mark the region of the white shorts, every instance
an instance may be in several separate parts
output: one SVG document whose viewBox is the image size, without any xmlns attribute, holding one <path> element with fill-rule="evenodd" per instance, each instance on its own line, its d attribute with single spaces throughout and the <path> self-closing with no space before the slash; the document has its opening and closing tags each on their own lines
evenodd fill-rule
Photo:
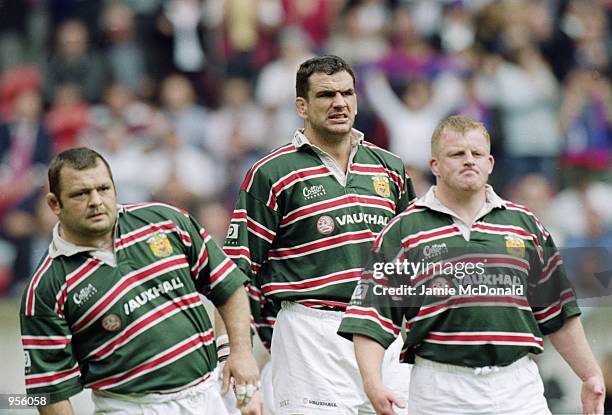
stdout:
<svg viewBox="0 0 612 415">
<path fill-rule="evenodd" d="M 413 368 L 408 405 L 411 415 L 451 415 L 466 414 L 524 415 L 531 414 L 535 415 L 550 414 L 543 392 L 543 384 L 536 364 L 526 356 L 505 367 L 470 368 L 439 363 L 417 357 Z"/>
<path fill-rule="evenodd" d="M 276 413 L 274 410 L 274 398 L 272 382 L 271 367 L 271 363 L 267 362 L 262 368 L 260 373 L 261 385 L 261 391 L 264 401 L 265 415 L 275 415 Z"/>
<path fill-rule="evenodd" d="M 306 415 L 339 414 L 376 414 L 363 390 L 361 378 L 355 357 L 353 343 L 337 335 L 343 312 L 317 310 L 294 303 L 283 302 L 283 307 L 277 317 L 271 345 L 271 365 L 275 410 L 278 415 L 292 414 L 297 413 Z M 398 363 L 403 341 L 400 336 L 386 351 L 383 363 L 383 382 L 403 400 L 407 402 L 410 366 Z M 396 409 L 397 414 L 407 413 Z"/>
<path fill-rule="evenodd" d="M 137 397 L 93 390 L 92 399 L 94 405 L 94 414 L 115 415 L 200 415 L 205 414 L 228 415 L 225 405 L 221 396 L 218 382 L 212 374 L 211 378 L 197 385 L 175 393 L 161 394 L 156 393 Z"/>
</svg>

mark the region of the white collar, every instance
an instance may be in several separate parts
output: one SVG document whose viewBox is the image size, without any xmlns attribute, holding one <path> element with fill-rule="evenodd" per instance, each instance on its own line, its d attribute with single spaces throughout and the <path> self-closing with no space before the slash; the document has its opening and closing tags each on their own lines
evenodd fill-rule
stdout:
<svg viewBox="0 0 612 415">
<path fill-rule="evenodd" d="M 293 145 L 297 148 L 301 148 L 303 146 L 307 145 L 316 148 L 311 142 L 304 134 L 304 129 L 299 129 L 295 131 L 292 141 Z M 362 143 L 364 139 L 364 133 L 356 129 L 352 128 L 350 137 L 351 141 L 351 147 L 354 147 Z"/>
<path fill-rule="evenodd" d="M 108 265 L 115 267 L 116 265 L 116 258 L 115 253 L 107 250 L 103 250 L 96 247 L 76 245 L 62 238 L 59 233 L 59 221 L 54 227 L 52 240 L 49 246 L 49 256 L 54 259 L 60 256 L 64 256 L 69 257 L 84 252 L 89 252 L 94 257 L 99 259 Z"/>
<path fill-rule="evenodd" d="M 415 205 L 426 207 L 432 210 L 452 215 L 453 216 L 459 218 L 459 217 L 454 211 L 443 204 L 437 197 L 435 192 L 436 187 L 435 185 L 430 187 L 426 194 L 420 198 L 415 203 Z M 491 186 L 487 184 L 485 187 L 485 202 L 482 208 L 476 218 L 477 219 L 492 211 L 495 208 L 501 208 L 505 207 L 504 201 L 496 194 Z"/>
</svg>

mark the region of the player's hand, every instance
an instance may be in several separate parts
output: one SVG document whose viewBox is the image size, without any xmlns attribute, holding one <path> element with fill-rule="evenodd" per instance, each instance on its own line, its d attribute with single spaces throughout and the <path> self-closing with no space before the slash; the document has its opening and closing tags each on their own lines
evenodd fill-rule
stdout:
<svg viewBox="0 0 612 415">
<path fill-rule="evenodd" d="M 394 415 L 396 414 L 393 408 L 393 404 L 401 409 L 405 407 L 404 403 L 391 391 L 382 384 L 375 385 L 364 385 L 364 389 L 374 408 L 377 415 Z"/>
<path fill-rule="evenodd" d="M 230 381 L 234 386 L 237 402 L 239 408 L 249 403 L 253 396 L 258 391 L 260 386 L 259 375 L 257 364 L 250 350 L 245 349 L 244 351 L 236 350 L 232 350 L 223 369 L 223 383 L 222 394 L 225 395 L 229 389 Z"/>
<path fill-rule="evenodd" d="M 264 404 L 262 395 L 259 389 L 253 396 L 253 397 L 249 403 L 241 407 L 240 410 L 241 415 L 264 415 Z"/>
<path fill-rule="evenodd" d="M 581 396 L 583 415 L 602 415 L 604 412 L 605 386 L 602 376 L 592 376 L 582 383 Z"/>
</svg>

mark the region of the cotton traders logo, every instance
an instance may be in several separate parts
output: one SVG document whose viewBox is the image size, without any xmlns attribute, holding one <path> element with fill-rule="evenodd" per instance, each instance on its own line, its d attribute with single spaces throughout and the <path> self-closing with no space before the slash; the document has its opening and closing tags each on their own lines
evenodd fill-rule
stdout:
<svg viewBox="0 0 612 415">
<path fill-rule="evenodd" d="M 85 287 L 80 289 L 78 292 L 73 295 L 73 299 L 74 303 L 78 306 L 80 306 L 85 302 L 89 300 L 93 295 L 97 293 L 97 289 L 90 283 Z"/>
<path fill-rule="evenodd" d="M 313 185 L 308 187 L 304 187 L 302 192 L 303 194 L 304 200 L 308 200 L 326 195 L 326 193 L 325 189 L 323 185 Z"/>
<path fill-rule="evenodd" d="M 172 254 L 173 250 L 169 240 L 166 234 L 162 233 L 157 233 L 146 241 L 147 242 L 154 255 L 157 257 L 166 257 Z"/>
<path fill-rule="evenodd" d="M 448 249 L 446 243 L 439 243 L 441 244 L 436 244 L 428 245 L 423 248 L 423 255 L 425 259 L 428 259 L 448 253 Z"/>
</svg>

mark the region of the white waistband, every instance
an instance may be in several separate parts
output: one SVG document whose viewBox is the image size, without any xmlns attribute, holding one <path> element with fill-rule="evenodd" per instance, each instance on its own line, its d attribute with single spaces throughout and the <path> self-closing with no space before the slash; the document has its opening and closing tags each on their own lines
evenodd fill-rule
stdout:
<svg viewBox="0 0 612 415">
<path fill-rule="evenodd" d="M 301 314 L 323 319 L 331 319 L 340 321 L 344 315 L 344 312 L 340 311 L 328 310 L 324 310 L 308 307 L 298 303 L 289 301 L 281 301 L 281 309 Z"/>
<path fill-rule="evenodd" d="M 104 390 L 95 389 L 91 392 L 96 395 L 96 397 L 104 399 L 115 399 L 138 404 L 143 404 L 160 403 L 180 399 L 198 394 L 203 392 L 215 384 L 215 372 L 211 372 L 197 382 L 192 386 L 188 386 L 177 391 L 159 392 L 144 394 L 120 394 Z"/>
<path fill-rule="evenodd" d="M 435 370 L 450 373 L 461 373 L 475 375 L 486 375 L 511 371 L 527 365 L 531 363 L 531 359 L 527 356 L 524 356 L 511 364 L 506 366 L 493 366 L 477 367 L 475 368 L 441 363 L 426 359 L 416 355 L 415 360 L 415 365 L 428 367 Z"/>
</svg>

